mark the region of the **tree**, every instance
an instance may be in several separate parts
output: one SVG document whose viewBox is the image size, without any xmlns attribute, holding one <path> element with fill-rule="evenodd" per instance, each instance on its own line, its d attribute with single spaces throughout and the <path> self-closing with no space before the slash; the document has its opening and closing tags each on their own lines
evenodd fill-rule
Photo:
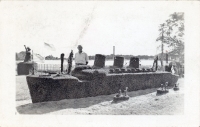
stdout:
<svg viewBox="0 0 200 127">
<path fill-rule="evenodd" d="M 157 37 L 156 41 L 162 41 L 162 49 L 164 44 L 173 49 L 168 53 L 170 54 L 179 56 L 180 60 L 183 61 L 184 61 L 184 38 L 183 40 L 184 32 L 184 13 L 180 13 L 174 12 L 176 13 L 171 14 L 169 19 L 166 20 L 165 23 L 161 24 L 160 25 L 159 29 L 160 33 L 158 39 Z M 163 49 L 162 50 L 163 52 Z"/>
</svg>

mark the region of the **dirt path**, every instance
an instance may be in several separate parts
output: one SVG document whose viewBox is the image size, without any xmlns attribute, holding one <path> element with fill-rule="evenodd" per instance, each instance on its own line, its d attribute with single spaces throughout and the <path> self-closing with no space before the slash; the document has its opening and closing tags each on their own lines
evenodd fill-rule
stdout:
<svg viewBox="0 0 200 127">
<path fill-rule="evenodd" d="M 70 114 L 68 115 L 75 114 L 86 114 L 90 115 L 94 114 L 99 115 L 137 115 L 179 115 L 184 114 L 184 79 L 179 79 L 180 87 L 180 91 L 173 91 L 173 89 L 170 89 L 168 94 L 162 95 L 160 96 L 156 95 L 156 88 L 136 91 L 128 92 L 130 99 L 126 101 L 122 101 L 117 103 L 113 103 L 112 101 L 114 94 L 110 95 L 105 95 L 101 96 L 84 98 L 76 99 L 67 99 L 59 101 L 48 102 L 33 104 L 31 102 L 28 88 L 26 82 L 25 76 L 16 76 L 17 93 L 16 94 L 16 106 L 18 113 L 23 114 L 56 114 L 61 115 L 61 114 L 65 115 Z"/>
</svg>

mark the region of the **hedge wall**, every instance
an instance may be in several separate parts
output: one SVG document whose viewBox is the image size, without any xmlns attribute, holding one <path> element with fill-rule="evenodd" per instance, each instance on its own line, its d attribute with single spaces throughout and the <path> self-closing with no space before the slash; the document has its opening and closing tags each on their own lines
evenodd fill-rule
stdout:
<svg viewBox="0 0 200 127">
<path fill-rule="evenodd" d="M 37 63 L 33 62 L 21 62 L 17 64 L 17 71 L 18 75 L 27 75 L 35 73 L 37 69 L 38 68 Z"/>
<path fill-rule="evenodd" d="M 105 71 L 99 70 L 87 71 L 89 70 L 84 70 L 81 75 L 86 77 L 87 80 L 81 80 L 73 76 L 66 75 L 58 76 L 48 75 L 50 76 L 41 76 L 31 75 L 27 76 L 27 81 L 33 103 L 48 101 L 55 101 L 63 99 L 76 98 L 80 98 L 96 96 L 101 95 L 107 95 L 117 93 L 120 89 L 124 90 L 126 86 L 127 88 L 128 86 L 128 91 L 131 91 L 143 89 L 158 87 L 168 81 L 169 85 L 169 86 L 173 86 L 177 81 L 178 80 L 178 76 L 167 72 L 154 72 L 132 73 L 127 73 L 111 74 Z"/>
</svg>

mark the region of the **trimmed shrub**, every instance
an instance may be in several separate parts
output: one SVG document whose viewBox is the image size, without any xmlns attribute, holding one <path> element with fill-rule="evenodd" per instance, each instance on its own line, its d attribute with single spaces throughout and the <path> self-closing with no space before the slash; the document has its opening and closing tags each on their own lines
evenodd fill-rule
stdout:
<svg viewBox="0 0 200 127">
<path fill-rule="evenodd" d="M 124 63 L 124 57 L 120 56 L 116 56 L 114 59 L 114 65 L 113 66 L 120 68 L 122 68 Z"/>
<path fill-rule="evenodd" d="M 95 56 L 94 64 L 94 68 L 103 68 L 105 65 L 105 57 L 106 59 L 105 55 L 97 54 Z"/>
<path fill-rule="evenodd" d="M 17 71 L 18 75 L 26 75 L 33 74 L 37 72 L 37 66 L 38 68 L 37 63 L 33 62 L 21 62 L 19 63 L 18 63 L 17 67 Z"/>
<path fill-rule="evenodd" d="M 72 76 L 67 75 L 55 76 L 52 75 L 48 76 L 41 77 L 34 75 L 27 76 L 27 81 L 33 103 L 48 101 L 55 101 L 63 99 L 80 98 L 96 96 L 101 95 L 107 95 L 117 93 L 121 88 L 122 92 L 127 86 L 129 91 L 133 91 L 143 89 L 151 88 L 160 87 L 160 84 L 164 84 L 166 82 L 170 83 L 167 85 L 172 86 L 178 81 L 178 76 L 172 74 L 168 72 L 154 72 L 132 73 L 115 73 L 109 74 L 108 71 L 110 70 L 92 69 L 88 69 L 81 71 L 81 73 L 83 80 L 79 78 Z"/>
</svg>

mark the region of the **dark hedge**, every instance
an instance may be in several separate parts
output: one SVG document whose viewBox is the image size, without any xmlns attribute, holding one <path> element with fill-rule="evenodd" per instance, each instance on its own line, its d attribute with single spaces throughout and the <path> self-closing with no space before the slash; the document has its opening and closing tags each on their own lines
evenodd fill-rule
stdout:
<svg viewBox="0 0 200 127">
<path fill-rule="evenodd" d="M 87 69 L 89 70 L 83 70 L 80 77 L 78 78 L 77 78 L 73 76 L 66 75 L 58 76 L 48 75 L 50 76 L 38 76 L 34 75 L 26 77 L 32 100 L 33 103 L 48 101 L 57 101 L 62 99 L 79 98 L 89 97 L 101 95 L 107 95 L 117 93 L 120 89 L 124 90 L 127 86 L 129 91 L 133 91 L 143 89 L 151 88 L 160 87 L 160 84 L 164 84 L 165 82 L 169 82 L 169 86 L 173 86 L 177 81 L 179 76 L 175 75 L 170 74 L 172 73 L 166 72 L 148 72 L 128 73 L 110 74 L 109 71 L 101 70 L 91 70 Z M 80 78 L 82 75 L 82 79 Z"/>
<path fill-rule="evenodd" d="M 38 65 L 37 67 L 37 63 L 33 62 L 21 62 L 17 64 L 17 71 L 18 75 L 27 75 L 32 74 L 36 72 Z"/>
</svg>

